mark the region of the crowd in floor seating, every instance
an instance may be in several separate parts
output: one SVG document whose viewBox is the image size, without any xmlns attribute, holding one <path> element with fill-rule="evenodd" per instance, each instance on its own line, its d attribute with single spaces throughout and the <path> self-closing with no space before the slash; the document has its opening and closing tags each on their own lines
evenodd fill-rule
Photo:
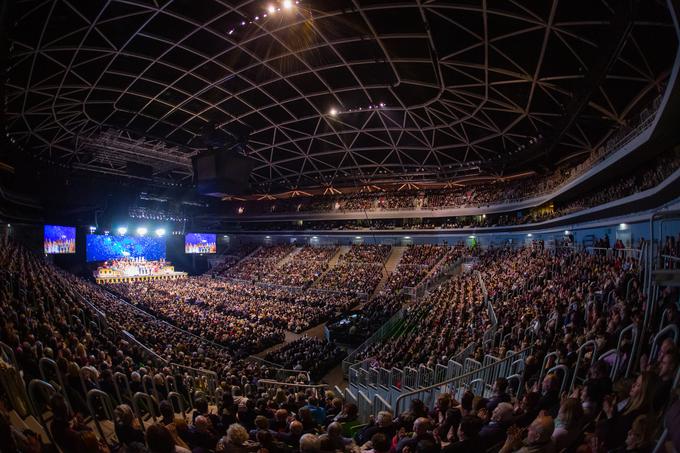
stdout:
<svg viewBox="0 0 680 453">
<path fill-rule="evenodd" d="M 314 337 L 304 336 L 266 354 L 265 359 L 283 366 L 284 368 L 292 370 L 305 370 L 309 372 L 313 381 L 317 381 L 335 366 L 345 354 L 343 350 L 333 341 L 324 340 Z"/>
<path fill-rule="evenodd" d="M 232 282 L 203 276 L 179 280 L 160 280 L 148 282 L 136 282 L 110 285 L 110 289 L 147 311 L 187 330 L 223 345 L 252 353 L 257 352 L 283 340 L 283 329 L 295 332 L 300 332 L 349 309 L 357 303 L 356 299 L 349 295 L 332 294 L 326 295 L 310 292 L 290 291 L 284 288 L 273 288 L 238 282 Z"/>
</svg>

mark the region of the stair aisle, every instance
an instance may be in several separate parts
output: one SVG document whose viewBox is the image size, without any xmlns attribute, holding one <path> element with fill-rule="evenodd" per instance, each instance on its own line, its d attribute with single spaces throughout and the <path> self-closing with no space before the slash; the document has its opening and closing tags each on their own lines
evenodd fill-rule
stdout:
<svg viewBox="0 0 680 453">
<path fill-rule="evenodd" d="M 390 276 L 394 271 L 398 265 L 407 247 L 403 246 L 394 246 L 383 268 L 383 276 L 381 280 L 374 291 L 373 295 L 378 294 L 382 291 Z"/>
<path fill-rule="evenodd" d="M 329 260 L 327 269 L 318 277 L 312 285 L 312 287 L 317 287 L 319 282 L 323 279 L 324 275 L 332 269 L 338 264 L 340 257 L 349 251 L 350 246 L 340 246 L 337 253 Z"/>
</svg>

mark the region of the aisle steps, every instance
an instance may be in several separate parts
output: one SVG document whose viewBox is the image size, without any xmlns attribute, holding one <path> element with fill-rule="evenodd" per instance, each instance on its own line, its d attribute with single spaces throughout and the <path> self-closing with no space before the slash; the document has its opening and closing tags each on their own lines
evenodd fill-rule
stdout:
<svg viewBox="0 0 680 453">
<path fill-rule="evenodd" d="M 390 275 L 394 272 L 400 261 L 407 247 L 403 246 L 393 246 L 390 255 L 386 261 L 382 269 L 383 276 L 372 295 L 373 296 L 380 293 L 386 284 L 388 280 Z"/>
<path fill-rule="evenodd" d="M 327 269 L 315 280 L 311 287 L 317 287 L 318 283 L 323 279 L 324 275 L 332 269 L 338 264 L 340 257 L 349 251 L 350 246 L 340 246 L 338 252 L 329 260 Z"/>
<path fill-rule="evenodd" d="M 276 267 L 279 268 L 281 267 L 293 259 L 302 249 L 302 247 L 297 247 L 287 255 L 276 264 Z"/>
</svg>

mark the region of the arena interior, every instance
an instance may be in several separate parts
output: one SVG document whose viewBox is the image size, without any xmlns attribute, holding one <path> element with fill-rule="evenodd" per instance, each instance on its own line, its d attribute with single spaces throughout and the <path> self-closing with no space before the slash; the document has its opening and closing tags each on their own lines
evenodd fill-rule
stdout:
<svg viewBox="0 0 680 453">
<path fill-rule="evenodd" d="M 122 453 L 511 453 L 680 452 L 680 1 L 667 0 L 3 0 L 0 9 L 0 452 Z"/>
</svg>

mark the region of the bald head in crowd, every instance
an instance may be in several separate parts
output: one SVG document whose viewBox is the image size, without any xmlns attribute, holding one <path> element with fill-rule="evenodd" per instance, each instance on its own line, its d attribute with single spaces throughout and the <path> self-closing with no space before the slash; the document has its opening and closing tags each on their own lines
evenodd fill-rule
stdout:
<svg viewBox="0 0 680 453">
<path fill-rule="evenodd" d="M 527 434 L 527 444 L 532 445 L 538 445 L 550 442 L 554 429 L 554 421 L 552 417 L 548 416 L 540 415 L 529 426 Z"/>
<path fill-rule="evenodd" d="M 319 439 L 316 435 L 312 434 L 304 434 L 300 439 L 300 453 L 317 453 L 320 449 L 320 443 Z"/>
</svg>

